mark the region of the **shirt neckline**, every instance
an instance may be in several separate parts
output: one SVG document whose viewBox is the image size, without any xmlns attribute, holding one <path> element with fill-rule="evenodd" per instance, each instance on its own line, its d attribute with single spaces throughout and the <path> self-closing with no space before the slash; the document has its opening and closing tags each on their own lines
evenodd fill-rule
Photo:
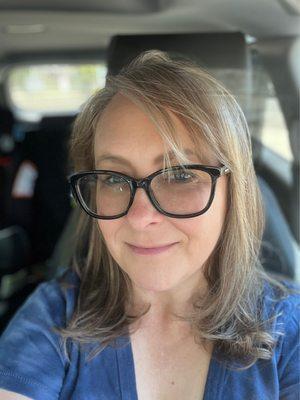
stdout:
<svg viewBox="0 0 300 400">
<path fill-rule="evenodd" d="M 117 342 L 118 346 L 116 350 L 121 395 L 123 400 L 138 400 L 135 372 L 133 353 L 130 337 L 126 337 L 118 338 Z M 204 392 L 203 400 L 209 400 L 213 399 L 215 400 L 222 399 L 221 389 L 224 383 L 225 377 L 225 366 L 216 359 L 216 349 L 214 348 L 210 362 Z"/>
</svg>

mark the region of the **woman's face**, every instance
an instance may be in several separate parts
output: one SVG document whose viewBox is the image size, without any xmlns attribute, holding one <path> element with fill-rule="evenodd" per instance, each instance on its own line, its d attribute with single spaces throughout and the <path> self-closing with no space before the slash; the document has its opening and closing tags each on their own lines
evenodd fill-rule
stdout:
<svg viewBox="0 0 300 400">
<path fill-rule="evenodd" d="M 184 219 L 170 218 L 158 212 L 152 205 L 143 189 L 137 189 L 133 203 L 126 216 L 113 220 L 97 220 L 107 246 L 112 256 L 118 264 L 128 275 L 136 288 L 151 292 L 172 291 L 176 294 L 179 289 L 193 289 L 202 279 L 202 267 L 212 252 L 218 240 L 224 221 L 226 210 L 226 177 L 222 176 L 217 182 L 215 197 L 210 209 L 205 213 L 197 217 Z M 124 173 L 135 178 L 143 178 L 162 168 L 164 148 L 163 143 L 154 125 L 141 109 L 124 96 L 117 94 L 109 104 L 97 126 L 95 137 L 95 164 L 97 169 L 107 169 Z M 193 152 L 193 145 L 184 126 L 175 115 L 171 114 L 172 119 L 183 144 L 185 151 Z M 199 163 L 215 165 L 219 164 L 202 150 L 204 156 L 201 160 L 193 154 L 189 156 L 191 163 Z M 178 165 L 177 160 L 173 159 L 171 164 Z M 169 246 L 165 248 L 157 250 L 160 246 Z"/>
</svg>

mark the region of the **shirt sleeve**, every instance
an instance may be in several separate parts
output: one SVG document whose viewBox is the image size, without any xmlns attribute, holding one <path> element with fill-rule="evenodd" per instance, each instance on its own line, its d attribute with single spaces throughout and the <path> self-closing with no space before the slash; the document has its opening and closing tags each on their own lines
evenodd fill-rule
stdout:
<svg viewBox="0 0 300 400">
<path fill-rule="evenodd" d="M 286 319 L 284 331 L 284 335 L 282 339 L 282 344 L 280 357 L 278 361 L 278 372 L 280 383 L 280 400 L 300 400 L 300 296 L 295 296 L 289 305 L 284 311 Z"/>
<path fill-rule="evenodd" d="M 4 332 L 0 340 L 0 388 L 15 392 L 36 400 L 51 400 L 58 399 L 63 382 L 66 362 L 59 335 L 52 330 L 54 326 L 65 326 L 65 300 L 57 282 L 54 281 L 40 284 L 18 311 Z"/>
</svg>

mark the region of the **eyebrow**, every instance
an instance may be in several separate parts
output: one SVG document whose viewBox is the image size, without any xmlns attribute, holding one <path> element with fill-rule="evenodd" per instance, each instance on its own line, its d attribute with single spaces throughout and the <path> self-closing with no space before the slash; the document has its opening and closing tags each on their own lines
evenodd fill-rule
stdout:
<svg viewBox="0 0 300 400">
<path fill-rule="evenodd" d="M 132 167 L 132 165 L 130 161 L 120 155 L 116 155 L 109 153 L 105 153 L 101 155 L 99 155 L 96 159 L 96 165 L 104 161 L 109 161 L 121 163 L 126 165 Z M 157 164 L 163 162 L 164 158 L 164 154 L 160 155 L 154 159 L 154 163 Z M 184 149 L 183 153 L 187 156 L 194 156 L 196 155 L 192 150 L 188 149 Z M 172 159 L 176 158 L 176 157 L 173 151 L 170 151 L 167 153 L 171 160 Z"/>
</svg>

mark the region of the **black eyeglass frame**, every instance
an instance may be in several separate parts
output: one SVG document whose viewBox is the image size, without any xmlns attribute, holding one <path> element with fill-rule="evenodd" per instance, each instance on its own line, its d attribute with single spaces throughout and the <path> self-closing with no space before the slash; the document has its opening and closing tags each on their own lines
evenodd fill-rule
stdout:
<svg viewBox="0 0 300 400">
<path fill-rule="evenodd" d="M 214 198 L 217 179 L 222 176 L 230 173 L 229 168 L 224 165 L 218 167 L 199 164 L 189 164 L 187 165 L 180 165 L 159 170 L 142 179 L 136 179 L 125 174 L 119 172 L 108 170 L 99 170 L 83 171 L 70 175 L 68 179 L 71 186 L 72 195 L 86 213 L 94 218 L 99 219 L 110 220 L 120 218 L 127 214 L 134 200 L 135 195 L 137 188 L 143 188 L 145 191 L 151 203 L 157 211 L 171 218 L 192 218 L 204 214 L 210 207 Z M 151 181 L 158 175 L 170 171 L 182 170 L 183 169 L 194 169 L 206 172 L 210 175 L 212 183 L 210 196 L 206 207 L 199 212 L 187 214 L 175 214 L 167 212 L 161 208 L 151 189 Z M 86 205 L 81 195 L 78 185 L 79 179 L 88 175 L 94 175 L 97 174 L 113 174 L 124 179 L 129 184 L 131 192 L 129 203 L 126 210 L 124 212 L 114 216 L 101 216 L 91 211 Z"/>
</svg>

